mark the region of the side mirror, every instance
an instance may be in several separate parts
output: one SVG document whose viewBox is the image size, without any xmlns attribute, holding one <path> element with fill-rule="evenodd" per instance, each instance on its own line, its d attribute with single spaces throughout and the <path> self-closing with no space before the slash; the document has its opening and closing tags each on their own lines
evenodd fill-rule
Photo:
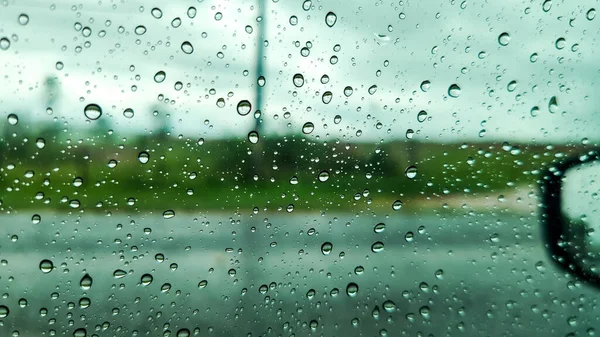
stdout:
<svg viewBox="0 0 600 337">
<path fill-rule="evenodd" d="M 541 220 L 544 240 L 552 259 L 564 270 L 587 282 L 596 287 L 600 288 L 600 155 L 598 151 L 592 151 L 579 156 L 567 158 L 553 165 L 542 174 L 541 193 L 542 198 L 541 213 Z"/>
</svg>

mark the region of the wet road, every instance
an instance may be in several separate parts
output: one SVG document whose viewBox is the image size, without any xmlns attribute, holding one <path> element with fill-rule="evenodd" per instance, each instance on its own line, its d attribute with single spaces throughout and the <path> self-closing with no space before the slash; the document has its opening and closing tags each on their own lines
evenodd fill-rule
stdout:
<svg viewBox="0 0 600 337">
<path fill-rule="evenodd" d="M 71 336 L 76 329 L 85 328 L 88 336 L 185 336 L 187 330 L 200 336 L 413 336 L 564 336 L 570 333 L 586 335 L 599 324 L 596 306 L 600 293 L 573 280 L 556 269 L 543 251 L 536 214 L 482 213 L 457 210 L 444 213 L 392 214 L 388 217 L 348 214 L 261 214 L 252 216 L 236 214 L 177 214 L 173 219 L 164 219 L 161 214 L 131 217 L 123 215 L 64 215 L 42 214 L 40 223 L 32 223 L 30 214 L 2 216 L 0 234 L 0 288 L 3 294 L 0 303 L 10 310 L 0 329 L 0 336 L 9 336 L 18 330 L 19 336 L 64 335 Z M 47 274 L 40 270 L 40 260 L 51 260 L 55 268 Z M 93 278 L 92 286 L 85 291 L 79 284 L 86 272 Z M 332 244 L 331 252 L 325 256 L 320 248 L 326 241 Z M 347 295 L 347 288 L 352 282 L 359 288 L 354 296 Z M 141 281 L 144 274 L 152 275 L 152 281 L 144 286 Z M 385 223 L 384 230 L 376 234 L 374 226 Z M 114 276 L 116 269 L 126 272 L 119 279 Z M 377 252 L 376 242 L 383 243 L 383 250 Z"/>
</svg>

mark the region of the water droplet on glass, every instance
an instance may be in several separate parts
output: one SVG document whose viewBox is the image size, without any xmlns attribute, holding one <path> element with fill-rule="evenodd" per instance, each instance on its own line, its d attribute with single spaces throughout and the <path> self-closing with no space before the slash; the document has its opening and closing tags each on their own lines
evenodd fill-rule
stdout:
<svg viewBox="0 0 600 337">
<path fill-rule="evenodd" d="M 304 78 L 302 74 L 298 73 L 293 76 L 293 84 L 298 88 L 303 86 L 304 82 Z"/>
<path fill-rule="evenodd" d="M 181 49 L 184 53 L 188 54 L 192 54 L 194 50 L 193 46 L 192 45 L 189 41 L 186 41 L 181 44 Z"/>
<path fill-rule="evenodd" d="M 0 50 L 5 50 L 9 49 L 9 48 L 11 44 L 9 39 L 5 37 L 1 37 L 3 38 L 0 38 Z"/>
<path fill-rule="evenodd" d="M 161 10 L 158 8 L 154 8 L 151 10 L 151 14 L 154 18 L 159 19 L 161 18 L 163 14 Z"/>
<path fill-rule="evenodd" d="M 372 95 L 376 93 L 374 92 L 376 92 L 378 87 L 376 86 L 378 85 L 373 85 L 368 88 L 368 93 Z"/>
<path fill-rule="evenodd" d="M 333 27 L 335 24 L 337 20 L 337 18 L 336 14 L 332 12 L 329 12 L 326 14 L 325 21 L 328 27 Z"/>
<path fill-rule="evenodd" d="M 81 177 L 78 177 L 74 178 L 74 179 L 72 183 L 73 186 L 78 187 L 82 186 L 83 182 L 83 179 Z"/>
<path fill-rule="evenodd" d="M 84 309 L 88 308 L 91 304 L 91 300 L 89 298 L 85 297 L 81 298 L 80 297 L 79 303 L 79 307 L 83 309 Z"/>
<path fill-rule="evenodd" d="M 190 330 L 186 328 L 181 328 L 183 329 L 178 330 L 176 337 L 189 337 L 191 333 L 190 334 Z"/>
<path fill-rule="evenodd" d="M 397 200 L 393 202 L 392 207 L 393 210 L 396 211 L 400 210 L 403 204 L 402 201 L 398 200 Z"/>
<path fill-rule="evenodd" d="M 311 122 L 307 122 L 303 125 L 302 130 L 302 132 L 305 134 L 309 134 L 313 132 L 314 128 L 314 124 Z"/>
<path fill-rule="evenodd" d="M 192 19 L 196 16 L 197 12 L 197 10 L 196 8 L 192 6 L 193 7 L 189 7 L 187 11 L 187 16 Z"/>
<path fill-rule="evenodd" d="M 427 117 L 427 112 L 423 110 L 422 110 L 417 114 L 417 118 L 418 122 L 422 122 L 421 123 L 425 121 Z"/>
<path fill-rule="evenodd" d="M 130 108 L 126 108 L 123 112 L 123 116 L 127 118 L 133 118 L 134 116 L 134 110 Z"/>
<path fill-rule="evenodd" d="M 198 288 L 204 288 L 206 287 L 208 282 L 206 281 L 208 280 L 203 280 L 198 283 Z"/>
<path fill-rule="evenodd" d="M 23 298 L 20 298 L 18 302 L 18 303 L 21 308 L 25 308 L 28 304 L 28 303 L 27 299 Z"/>
<path fill-rule="evenodd" d="M 248 25 L 245 26 L 245 31 L 249 34 L 250 34 L 254 31 L 253 30 L 252 26 Z"/>
<path fill-rule="evenodd" d="M 406 177 L 410 179 L 414 179 L 416 177 L 417 173 L 417 168 L 414 166 L 409 166 L 405 171 L 405 173 Z"/>
<path fill-rule="evenodd" d="M 82 289 L 86 291 L 90 289 L 92 285 L 93 281 L 92 277 L 88 274 L 85 274 L 80 281 L 80 286 Z"/>
<path fill-rule="evenodd" d="M 31 219 L 32 223 L 35 224 L 39 224 L 41 221 L 41 216 L 38 214 L 34 214 Z"/>
<path fill-rule="evenodd" d="M 461 88 L 456 84 L 451 84 L 448 90 L 448 95 L 451 97 L 455 98 L 459 97 L 461 90 Z"/>
<path fill-rule="evenodd" d="M 0 318 L 4 318 L 8 316 L 10 312 L 10 311 L 7 306 L 3 305 L 0 305 Z"/>
<path fill-rule="evenodd" d="M 237 110 L 238 114 L 244 116 L 250 113 L 251 111 L 251 103 L 247 100 L 241 100 L 237 105 Z"/>
<path fill-rule="evenodd" d="M 264 87 L 266 83 L 266 80 L 264 76 L 259 76 L 257 80 L 257 84 L 261 87 Z"/>
<path fill-rule="evenodd" d="M 113 277 L 117 279 L 119 279 L 125 277 L 127 273 L 124 270 L 118 269 L 113 272 Z"/>
<path fill-rule="evenodd" d="M 318 175 L 318 180 L 321 182 L 326 182 L 329 178 L 329 172 L 325 170 L 322 170 Z"/>
<path fill-rule="evenodd" d="M 406 138 L 408 139 L 412 139 L 414 135 L 414 133 L 415 133 L 413 129 L 408 129 L 406 132 Z"/>
<path fill-rule="evenodd" d="M 331 91 L 327 91 L 323 93 L 322 98 L 322 102 L 325 104 L 329 104 L 331 101 L 333 96 Z"/>
<path fill-rule="evenodd" d="M 145 151 L 143 151 L 139 153 L 138 157 L 138 161 L 143 164 L 146 164 L 149 160 L 149 153 Z"/>
<path fill-rule="evenodd" d="M 84 109 L 84 114 L 88 119 L 92 120 L 96 120 L 101 117 L 102 113 L 102 110 L 100 106 L 96 104 L 92 103 L 93 104 L 88 104 Z"/>
<path fill-rule="evenodd" d="M 548 12 L 551 8 L 552 4 L 552 2 L 551 0 L 547 0 L 543 2 L 542 7 L 542 8 L 544 12 Z"/>
<path fill-rule="evenodd" d="M 562 38 L 558 38 L 555 43 L 556 48 L 560 50 L 564 48 L 566 46 L 566 42 L 564 38 L 560 37 Z"/>
<path fill-rule="evenodd" d="M 596 14 L 596 10 L 593 8 L 591 8 L 586 14 L 586 18 L 591 21 L 592 20 L 595 18 Z"/>
<path fill-rule="evenodd" d="M 356 297 L 358 293 L 359 289 L 358 285 L 356 283 L 352 282 L 347 285 L 346 290 L 347 295 L 351 297 Z"/>
<path fill-rule="evenodd" d="M 110 160 L 109 161 L 107 165 L 111 169 L 116 167 L 118 163 L 116 160 L 112 159 Z"/>
<path fill-rule="evenodd" d="M 298 20 L 297 16 L 293 15 L 292 15 L 289 20 L 289 23 L 293 26 L 297 25 L 298 24 Z"/>
<path fill-rule="evenodd" d="M 395 311 L 396 310 L 396 306 L 394 302 L 390 300 L 386 300 L 383 304 L 383 308 L 386 312 L 391 313 Z"/>
<path fill-rule="evenodd" d="M 344 89 L 344 94 L 346 97 L 350 97 L 351 96 L 353 92 L 353 88 L 350 86 L 346 86 Z"/>
<path fill-rule="evenodd" d="M 429 80 L 425 80 L 420 84 L 420 88 L 423 92 L 427 92 L 430 88 L 431 86 L 431 82 Z"/>
<path fill-rule="evenodd" d="M 166 76 L 166 74 L 163 70 L 159 71 L 154 75 L 154 81 L 157 83 L 161 83 L 165 80 Z"/>
<path fill-rule="evenodd" d="M 530 56 L 530 61 L 531 63 L 535 63 L 536 62 L 538 58 L 538 54 L 536 53 L 532 53 Z"/>
<path fill-rule="evenodd" d="M 342 120 L 342 117 L 340 115 L 336 115 L 335 117 L 334 115 L 334 122 L 335 124 L 339 124 Z"/>
<path fill-rule="evenodd" d="M 225 102 L 224 98 L 218 98 L 216 103 L 217 107 L 222 108 L 225 106 Z"/>
<path fill-rule="evenodd" d="M 377 253 L 383 252 L 384 248 L 384 246 L 383 242 L 379 241 L 373 243 L 371 247 L 372 252 Z"/>
<path fill-rule="evenodd" d="M 384 231 L 385 229 L 385 224 L 383 223 L 379 223 L 374 226 L 374 232 L 376 233 L 380 233 Z"/>
<path fill-rule="evenodd" d="M 176 28 L 180 27 L 182 22 L 180 18 L 179 17 L 175 17 L 171 22 L 171 26 L 174 28 Z"/>
<path fill-rule="evenodd" d="M 548 106 L 550 113 L 554 113 L 558 112 L 558 105 L 556 96 L 552 96 L 550 99 Z"/>
<path fill-rule="evenodd" d="M 146 33 L 146 27 L 142 25 L 138 25 L 134 30 L 135 34 L 140 36 Z"/>
<path fill-rule="evenodd" d="M 247 137 L 249 142 L 253 144 L 257 144 L 259 140 L 259 136 L 258 132 L 254 131 L 250 131 Z"/>
<path fill-rule="evenodd" d="M 44 273 L 48 273 L 52 271 L 54 266 L 53 265 L 52 261 L 45 259 L 41 261 L 39 265 L 39 269 Z"/>
<path fill-rule="evenodd" d="M 498 43 L 502 46 L 506 46 L 509 44 L 510 40 L 510 36 L 508 33 L 504 32 L 500 34 L 498 38 Z"/>
<path fill-rule="evenodd" d="M 151 284 L 153 280 L 153 279 L 152 275 L 148 274 L 143 274 L 141 278 L 141 284 L 145 286 L 147 286 Z"/>
<path fill-rule="evenodd" d="M 13 125 L 13 126 L 18 124 L 19 120 L 18 116 L 16 114 L 12 114 L 12 113 L 7 116 L 7 120 L 9 124 L 9 125 Z"/>
<path fill-rule="evenodd" d="M 165 210 L 163 213 L 163 218 L 166 219 L 170 219 L 174 217 L 175 216 L 175 212 L 172 210 Z"/>
<path fill-rule="evenodd" d="M 69 207 L 73 208 L 74 209 L 79 208 L 80 206 L 80 201 L 76 199 L 74 199 L 69 201 Z"/>
<path fill-rule="evenodd" d="M 23 25 L 27 25 L 28 21 L 29 23 L 29 19 L 28 15 L 23 13 L 19 15 L 18 20 L 19 24 Z"/>
<path fill-rule="evenodd" d="M 223 14 L 221 12 L 217 12 L 216 14 L 215 12 L 214 18 L 216 21 L 220 21 L 223 17 Z"/>
<path fill-rule="evenodd" d="M 323 255 L 329 255 L 331 252 L 333 248 L 333 246 L 331 242 L 324 242 L 321 247 L 321 251 Z"/>
<path fill-rule="evenodd" d="M 516 89 L 517 83 L 517 82 L 513 80 L 514 81 L 510 81 L 507 86 L 507 90 L 510 92 L 512 92 Z"/>
<path fill-rule="evenodd" d="M 87 337 L 87 333 L 86 329 L 82 328 L 77 328 L 73 333 L 73 337 Z"/>
</svg>

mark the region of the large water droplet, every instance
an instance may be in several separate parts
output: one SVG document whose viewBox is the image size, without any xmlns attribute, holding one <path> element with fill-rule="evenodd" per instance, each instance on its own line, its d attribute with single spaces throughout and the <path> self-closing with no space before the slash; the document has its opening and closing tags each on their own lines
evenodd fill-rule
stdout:
<svg viewBox="0 0 600 337">
<path fill-rule="evenodd" d="M 427 112 L 423 110 L 422 110 L 417 114 L 417 118 L 418 122 L 424 122 L 427 118 Z"/>
<path fill-rule="evenodd" d="M 187 11 L 187 16 L 191 19 L 192 19 L 196 16 L 197 12 L 197 10 L 196 8 L 192 6 L 193 7 L 189 7 Z"/>
<path fill-rule="evenodd" d="M 420 88 L 423 92 L 427 92 L 430 88 L 431 86 L 431 82 L 429 80 L 425 80 L 420 84 Z"/>
<path fill-rule="evenodd" d="M 322 170 L 318 175 L 318 180 L 321 182 L 326 182 L 329 178 L 329 172 L 325 170 Z"/>
<path fill-rule="evenodd" d="M 87 105 L 84 109 L 84 114 L 88 119 L 92 120 L 96 120 L 101 117 L 102 113 L 102 110 L 100 106 L 94 103 L 92 103 Z"/>
<path fill-rule="evenodd" d="M 4 305 L 0 305 L 0 318 L 4 318 L 8 316 L 10 312 L 9 308 L 8 307 Z"/>
<path fill-rule="evenodd" d="M 129 119 L 134 117 L 134 110 L 130 108 L 126 108 L 123 112 L 123 116 L 127 118 L 129 118 Z"/>
<path fill-rule="evenodd" d="M 240 115 L 244 116 L 250 113 L 252 108 L 251 103 L 247 100 L 241 100 L 237 105 L 237 111 Z"/>
<path fill-rule="evenodd" d="M 396 306 L 394 302 L 390 300 L 386 300 L 383 304 L 383 307 L 386 312 L 391 313 L 395 311 L 397 307 Z"/>
<path fill-rule="evenodd" d="M 331 91 L 327 91 L 323 93 L 322 98 L 322 102 L 325 104 L 329 104 L 331 101 L 333 96 Z"/>
<path fill-rule="evenodd" d="M 181 49 L 184 53 L 188 54 L 192 54 L 194 50 L 193 46 L 192 45 L 189 41 L 186 41 L 181 44 Z"/>
<path fill-rule="evenodd" d="M 371 247 L 372 252 L 377 253 L 383 252 L 384 248 L 384 246 L 383 242 L 379 241 L 373 243 Z"/>
<path fill-rule="evenodd" d="M 125 277 L 127 274 L 124 270 L 118 269 L 113 272 L 113 277 L 117 279 L 119 279 Z"/>
<path fill-rule="evenodd" d="M 550 113 L 554 113 L 558 112 L 558 105 L 556 96 L 552 96 L 550 99 L 548 106 Z"/>
<path fill-rule="evenodd" d="M 171 22 L 171 26 L 174 28 L 176 28 L 180 27 L 182 22 L 180 18 L 179 17 L 175 17 Z"/>
<path fill-rule="evenodd" d="M 82 328 L 77 328 L 73 333 L 73 337 L 87 337 L 87 333 L 86 329 Z"/>
<path fill-rule="evenodd" d="M 344 89 L 344 94 L 346 97 L 350 97 L 351 96 L 353 92 L 353 88 L 350 86 L 346 86 Z"/>
<path fill-rule="evenodd" d="M 153 279 L 152 275 L 148 274 L 143 274 L 141 278 L 141 284 L 145 286 L 147 286 L 151 284 L 153 280 Z"/>
<path fill-rule="evenodd" d="M 374 232 L 376 233 L 380 233 L 384 231 L 385 229 L 385 224 L 383 223 L 379 223 L 374 226 Z"/>
<path fill-rule="evenodd" d="M 250 131 L 247 137 L 249 142 L 253 144 L 257 144 L 259 141 L 259 136 L 258 132 L 254 131 Z"/>
<path fill-rule="evenodd" d="M 409 166 L 405 171 L 405 173 L 406 177 L 410 179 L 414 179 L 416 177 L 417 173 L 417 168 L 414 166 Z"/>
<path fill-rule="evenodd" d="M 498 43 L 502 46 L 506 46 L 509 44 L 510 40 L 510 36 L 508 33 L 504 32 L 500 34 L 498 38 Z"/>
<path fill-rule="evenodd" d="M 311 122 L 307 122 L 303 125 L 302 130 L 302 132 L 305 134 L 309 134 L 313 132 L 314 128 L 314 124 Z"/>
<path fill-rule="evenodd" d="M 163 218 L 166 219 L 170 219 L 174 217 L 175 215 L 175 211 L 173 210 L 165 210 L 163 213 Z"/>
<path fill-rule="evenodd" d="M 564 48 L 566 46 L 566 42 L 564 38 L 560 37 L 562 38 L 558 38 L 555 43 L 556 48 L 560 50 Z"/>
<path fill-rule="evenodd" d="M 517 83 L 517 81 L 513 80 L 514 81 L 510 81 L 507 86 L 507 90 L 510 92 L 512 92 L 516 89 Z"/>
<path fill-rule="evenodd" d="M 86 291 L 90 289 L 92 285 L 93 281 L 92 277 L 88 274 L 85 274 L 80 281 L 80 286 L 82 289 Z"/>
<path fill-rule="evenodd" d="M 163 14 L 161 10 L 160 9 L 155 7 L 151 10 L 151 14 L 154 18 L 159 19 L 161 18 Z"/>
<path fill-rule="evenodd" d="M 397 200 L 393 202 L 392 205 L 393 210 L 396 211 L 400 210 L 403 204 L 402 201 L 398 200 Z"/>
<path fill-rule="evenodd" d="M 88 308 L 91 304 L 91 300 L 89 298 L 85 297 L 81 298 L 80 297 L 79 303 L 79 307 L 83 309 L 84 309 Z"/>
<path fill-rule="evenodd" d="M 177 335 L 176 337 L 189 337 L 191 333 L 189 329 L 185 328 L 181 328 L 183 329 L 178 330 Z"/>
<path fill-rule="evenodd" d="M 459 96 L 461 92 L 461 88 L 456 84 L 451 84 L 448 90 L 448 95 L 451 97 L 455 98 L 459 97 Z"/>
<path fill-rule="evenodd" d="M 551 0 L 547 0 L 543 2 L 542 7 L 542 8 L 544 12 L 548 12 L 551 8 L 552 6 L 552 2 Z"/>
<path fill-rule="evenodd" d="M 3 38 L 0 38 L 0 50 L 5 50 L 9 49 L 9 48 L 11 44 L 9 39 L 5 37 L 1 37 Z"/>
<path fill-rule="evenodd" d="M 356 283 L 352 282 L 347 285 L 346 290 L 347 295 L 351 297 L 356 297 L 358 293 L 359 289 L 358 285 Z"/>
<path fill-rule="evenodd" d="M 9 124 L 9 125 L 13 125 L 13 126 L 18 124 L 19 120 L 18 116 L 16 114 L 12 114 L 12 113 L 7 116 L 7 120 Z"/>
<path fill-rule="evenodd" d="M 293 84 L 297 87 L 302 87 L 304 83 L 304 78 L 302 74 L 298 73 L 293 76 Z"/>
<path fill-rule="evenodd" d="M 41 221 L 41 216 L 38 214 L 34 214 L 31 219 L 32 223 L 35 224 L 39 224 Z"/>
<path fill-rule="evenodd" d="M 586 18 L 591 21 L 592 20 L 595 18 L 596 14 L 596 10 L 593 8 L 591 8 L 586 14 Z"/>
<path fill-rule="evenodd" d="M 333 246 L 331 242 L 324 242 L 321 247 L 321 251 L 323 255 L 329 255 L 331 252 L 333 248 Z"/>
<path fill-rule="evenodd" d="M 53 265 L 52 261 L 45 259 L 41 261 L 39 265 L 39 269 L 44 273 L 50 273 L 53 269 L 54 266 Z"/>
<path fill-rule="evenodd" d="M 38 138 L 36 141 L 36 147 L 40 149 L 43 149 L 45 147 L 46 143 L 45 139 L 43 138 Z"/>
<path fill-rule="evenodd" d="M 146 33 L 147 30 L 145 26 L 141 25 L 138 25 L 134 30 L 135 34 L 140 36 Z"/>
<path fill-rule="evenodd" d="M 150 157 L 148 152 L 144 151 L 143 151 L 139 153 L 138 157 L 138 161 L 143 164 L 145 164 L 149 161 L 149 157 Z"/>
<path fill-rule="evenodd" d="M 166 74 L 163 70 L 159 71 L 154 75 L 154 81 L 157 83 L 162 83 L 166 78 Z"/>
<path fill-rule="evenodd" d="M 208 280 L 201 280 L 198 284 L 198 288 L 204 288 L 206 287 L 208 282 L 206 281 Z"/>
<path fill-rule="evenodd" d="M 378 87 L 376 86 L 378 85 L 373 85 L 368 88 L 368 93 L 372 95 L 376 93 Z"/>
<path fill-rule="evenodd" d="M 18 20 L 19 24 L 23 25 L 27 25 L 29 21 L 29 18 L 27 14 L 22 13 L 22 14 L 19 15 Z"/>
<path fill-rule="evenodd" d="M 328 27 L 333 27 L 335 24 L 337 20 L 337 18 L 336 14 L 332 12 L 329 12 L 326 14 L 325 21 Z"/>
</svg>

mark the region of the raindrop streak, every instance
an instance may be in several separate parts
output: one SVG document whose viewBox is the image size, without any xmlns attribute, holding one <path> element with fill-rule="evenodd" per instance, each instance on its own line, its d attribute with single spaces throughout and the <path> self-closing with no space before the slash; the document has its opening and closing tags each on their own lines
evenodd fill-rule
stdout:
<svg viewBox="0 0 600 337">
<path fill-rule="evenodd" d="M 410 179 L 414 179 L 416 177 L 417 173 L 417 168 L 414 166 L 409 166 L 405 171 L 405 173 L 406 177 Z"/>
<path fill-rule="evenodd" d="M 80 286 L 82 289 L 86 291 L 90 289 L 92 285 L 93 281 L 92 277 L 88 274 L 85 274 L 80 281 Z"/>
<path fill-rule="evenodd" d="M 298 73 L 293 76 L 293 84 L 298 88 L 303 86 L 304 82 L 304 78 L 302 74 L 301 74 Z"/>
<path fill-rule="evenodd" d="M 311 122 L 307 122 L 303 125 L 302 130 L 302 132 L 305 134 L 309 134 L 313 132 L 314 128 L 314 124 Z"/>
<path fill-rule="evenodd" d="M 499 35 L 498 39 L 498 43 L 502 46 L 506 46 L 509 44 L 510 40 L 510 36 L 508 33 L 504 32 L 503 33 Z"/>
<path fill-rule="evenodd" d="M 384 246 L 383 242 L 379 241 L 378 241 L 374 243 L 373 243 L 371 247 L 372 252 L 377 253 L 379 253 L 383 251 L 384 250 Z"/>
<path fill-rule="evenodd" d="M 175 216 L 175 212 L 172 210 L 167 210 L 163 212 L 163 218 L 166 219 L 170 219 L 174 217 Z"/>
<path fill-rule="evenodd" d="M 146 164 L 149 160 L 149 153 L 145 151 L 143 151 L 139 153 L 138 157 L 138 161 L 143 164 Z"/>
<path fill-rule="evenodd" d="M 323 255 L 329 255 L 331 252 L 333 248 L 333 246 L 331 242 L 324 242 L 321 247 L 321 251 Z"/>
<path fill-rule="evenodd" d="M 357 284 L 353 282 L 352 282 L 347 285 L 346 290 L 347 295 L 351 297 L 356 297 L 359 290 L 359 288 Z"/>
<path fill-rule="evenodd" d="M 326 182 L 329 178 L 329 172 L 325 170 L 324 170 L 320 172 L 318 176 L 318 180 L 321 182 Z"/>
<path fill-rule="evenodd" d="M 7 120 L 9 124 L 9 125 L 13 125 L 13 126 L 18 124 L 19 119 L 17 115 L 12 113 L 7 116 Z"/>
<path fill-rule="evenodd" d="M 194 49 L 191 43 L 187 41 L 186 41 L 182 43 L 181 48 L 182 51 L 187 54 L 192 54 L 194 50 Z"/>
<path fill-rule="evenodd" d="M 42 260 L 39 265 L 39 269 L 44 273 L 50 273 L 53 269 L 54 266 L 53 265 L 52 261 L 45 259 L 46 260 Z"/>
<path fill-rule="evenodd" d="M 394 211 L 397 211 L 401 209 L 403 203 L 401 202 L 403 201 L 397 200 L 393 202 L 392 207 Z"/>
<path fill-rule="evenodd" d="M 448 90 L 448 95 L 451 97 L 455 98 L 459 97 L 459 96 L 461 92 L 461 88 L 456 84 L 451 84 Z"/>
<path fill-rule="evenodd" d="M 254 131 L 251 131 L 248 135 L 247 137 L 249 142 L 253 144 L 257 144 L 259 140 L 259 136 L 258 132 Z"/>
<path fill-rule="evenodd" d="M 163 70 L 159 71 L 154 75 L 154 81 L 157 83 L 162 83 L 166 78 L 166 74 Z"/>
<path fill-rule="evenodd" d="M 328 12 L 325 18 L 325 21 L 328 27 L 333 27 L 335 24 L 337 20 L 337 18 L 336 14 L 332 12 Z"/>
<path fill-rule="evenodd" d="M 427 92 L 430 88 L 431 86 L 431 82 L 428 80 L 426 80 L 421 83 L 420 88 L 423 92 Z"/>
<path fill-rule="evenodd" d="M 250 102 L 247 100 L 241 100 L 237 105 L 237 110 L 238 114 L 244 116 L 250 113 L 252 107 Z"/>
<path fill-rule="evenodd" d="M 92 103 L 93 104 L 88 104 L 84 109 L 84 114 L 88 119 L 92 120 L 96 120 L 102 116 L 102 110 L 100 106 L 96 104 Z"/>
</svg>

